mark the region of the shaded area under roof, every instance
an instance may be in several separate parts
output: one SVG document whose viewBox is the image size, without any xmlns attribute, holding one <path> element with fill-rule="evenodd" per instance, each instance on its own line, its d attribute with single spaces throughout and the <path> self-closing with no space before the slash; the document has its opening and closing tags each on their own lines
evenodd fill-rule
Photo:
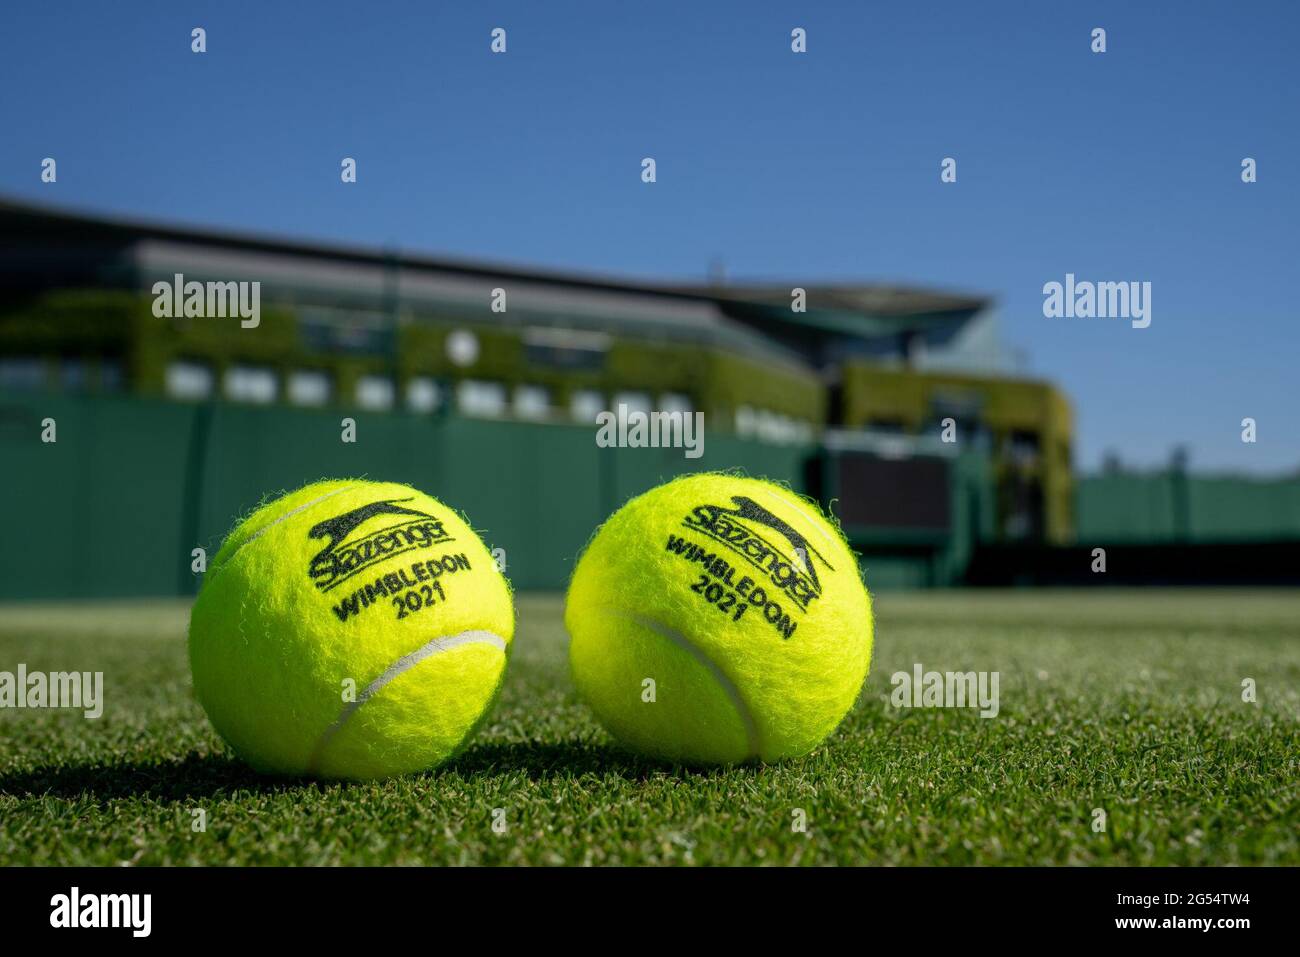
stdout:
<svg viewBox="0 0 1300 957">
<path fill-rule="evenodd" d="M 376 303 L 443 303 L 467 319 L 497 323 L 526 322 L 600 329 L 618 327 L 639 336 L 689 338 L 774 362 L 827 371 L 848 358 L 874 359 L 906 356 L 916 338 L 938 347 L 953 341 L 990 302 L 989 298 L 900 285 L 790 282 L 688 283 L 613 277 L 468 260 L 348 244 L 311 241 L 89 213 L 0 197 L 0 288 L 31 291 L 72 286 L 122 286 L 145 288 L 178 272 L 197 279 L 237 276 L 271 283 L 273 288 L 365 308 Z M 510 284 L 512 313 L 508 318 L 487 308 L 496 287 Z M 791 291 L 799 287 L 806 292 L 806 312 L 791 310 Z"/>
</svg>

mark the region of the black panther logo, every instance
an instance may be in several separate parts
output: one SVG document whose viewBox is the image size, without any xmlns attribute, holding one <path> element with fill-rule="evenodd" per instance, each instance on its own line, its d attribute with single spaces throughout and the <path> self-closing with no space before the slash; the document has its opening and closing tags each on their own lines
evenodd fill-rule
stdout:
<svg viewBox="0 0 1300 957">
<path fill-rule="evenodd" d="M 310 560 L 309 573 L 320 590 L 326 591 L 360 571 L 380 561 L 413 549 L 424 548 L 452 540 L 440 520 L 424 512 L 398 504 L 409 499 L 372 502 L 318 523 L 307 532 L 310 539 L 324 539 L 328 543 Z M 387 522 L 378 529 L 358 534 L 358 530 L 373 519 L 383 516 L 393 517 L 399 520 Z"/>
<path fill-rule="evenodd" d="M 813 547 L 802 533 L 750 498 L 743 496 L 732 496 L 732 500 L 739 508 L 732 510 L 724 510 L 743 519 L 769 527 L 787 539 L 798 555 L 804 556 L 804 570 L 811 582 L 815 591 L 820 594 L 822 589 L 816 566 L 810 557 L 815 556 L 831 573 L 835 570 L 820 552 Z"/>
<path fill-rule="evenodd" d="M 697 505 L 683 522 L 685 526 L 704 534 L 727 547 L 745 562 L 764 572 L 772 584 L 787 593 L 799 608 L 806 610 L 823 592 L 820 570 L 832 574 L 836 570 L 800 531 L 748 496 L 732 495 L 731 500 L 735 507 L 716 505 Z M 783 546 L 777 539 L 778 535 L 789 544 Z"/>
</svg>

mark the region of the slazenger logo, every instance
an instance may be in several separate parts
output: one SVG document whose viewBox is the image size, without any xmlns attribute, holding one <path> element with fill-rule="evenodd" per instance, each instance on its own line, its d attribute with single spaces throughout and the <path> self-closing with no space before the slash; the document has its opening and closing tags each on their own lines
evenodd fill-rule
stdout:
<svg viewBox="0 0 1300 957">
<path fill-rule="evenodd" d="M 309 529 L 308 538 L 326 540 L 326 546 L 311 559 L 309 573 L 320 591 L 329 591 L 352 576 L 379 562 L 412 550 L 426 548 L 454 540 L 444 527 L 443 522 L 424 512 L 401 505 L 406 499 L 373 502 L 319 523 Z"/>
<path fill-rule="evenodd" d="M 827 572 L 835 572 L 828 561 L 814 549 L 801 533 L 755 501 L 745 496 L 732 496 L 733 508 L 717 505 L 698 505 L 683 521 L 684 526 L 703 533 L 729 548 L 746 561 L 764 572 L 773 584 L 784 591 L 801 610 L 807 611 L 810 604 L 823 593 L 816 563 L 820 562 Z M 779 535 L 788 545 L 787 551 L 772 543 L 763 533 Z"/>
</svg>

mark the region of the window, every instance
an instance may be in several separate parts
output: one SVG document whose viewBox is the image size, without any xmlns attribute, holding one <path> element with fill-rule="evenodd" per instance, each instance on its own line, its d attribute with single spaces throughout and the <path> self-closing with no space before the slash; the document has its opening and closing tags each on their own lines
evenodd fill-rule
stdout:
<svg viewBox="0 0 1300 957">
<path fill-rule="evenodd" d="M 613 339 L 607 333 L 551 327 L 535 327 L 524 330 L 522 337 L 525 359 L 533 368 L 542 366 L 569 370 L 597 371 L 602 368 Z"/>
<path fill-rule="evenodd" d="M 670 413 L 681 412 L 685 418 L 693 413 L 693 405 L 689 396 L 677 393 L 666 393 L 660 396 L 660 408 L 663 412 Z"/>
<path fill-rule="evenodd" d="M 223 388 L 225 396 L 232 401 L 259 404 L 267 404 L 275 401 L 277 390 L 276 376 L 270 368 L 261 366 L 243 365 L 233 365 L 224 373 Z"/>
<path fill-rule="evenodd" d="M 900 419 L 875 418 L 867 421 L 864 425 L 864 430 L 876 435 L 895 435 L 900 436 L 908 434 L 908 430 L 904 422 Z"/>
<path fill-rule="evenodd" d="M 513 406 L 513 413 L 520 418 L 535 420 L 545 419 L 549 415 L 550 405 L 549 391 L 544 387 L 533 385 L 518 385 L 514 391 Z"/>
<path fill-rule="evenodd" d="M 964 449 L 973 449 L 988 452 L 993 448 L 994 436 L 981 419 L 953 413 L 936 414 L 936 415 L 922 427 L 921 434 L 942 437 L 946 432 L 945 420 L 951 418 L 954 424 L 955 444 Z"/>
<path fill-rule="evenodd" d="M 749 435 L 774 444 L 786 444 L 804 441 L 812 434 L 808 424 L 785 414 L 761 409 L 757 410 L 742 407 L 745 411 L 743 424 L 739 409 L 737 416 L 737 434 Z M 743 427 L 746 431 L 740 432 Z"/>
<path fill-rule="evenodd" d="M 473 380 L 465 380 L 460 383 L 457 389 L 457 402 L 460 412 L 466 416 L 491 417 L 503 415 L 507 406 L 505 385 L 497 383 Z"/>
<path fill-rule="evenodd" d="M 392 408 L 395 400 L 395 390 L 392 380 L 388 377 L 372 374 L 359 377 L 356 386 L 356 401 L 363 409 L 374 411 L 384 411 Z"/>
<path fill-rule="evenodd" d="M 759 410 L 756 414 L 756 434 L 762 440 L 775 443 L 781 441 L 780 426 L 781 428 L 780 416 L 767 410 Z"/>
<path fill-rule="evenodd" d="M 201 363 L 184 360 L 170 362 L 166 369 L 164 387 L 167 395 L 175 399 L 187 401 L 196 401 L 211 397 L 214 386 L 214 375 L 209 367 Z"/>
<path fill-rule="evenodd" d="M 649 394 L 642 392 L 624 391 L 616 394 L 614 398 L 615 411 L 617 412 L 619 406 L 626 406 L 626 413 L 630 414 L 638 412 L 648 414 L 652 411 L 651 406 L 651 398 Z"/>
<path fill-rule="evenodd" d="M 395 344 L 392 315 L 382 312 L 310 305 L 304 305 L 298 311 L 298 330 L 304 345 L 311 353 L 344 353 L 356 355 L 391 355 Z"/>
<path fill-rule="evenodd" d="M 1009 459 L 1016 464 L 1024 466 L 1030 466 L 1037 463 L 1040 455 L 1040 441 L 1037 433 L 1021 430 L 1013 430 L 1010 434 L 1007 447 L 1007 454 Z"/>
<path fill-rule="evenodd" d="M 86 391 L 89 378 L 89 369 L 85 360 L 78 358 L 66 358 L 61 361 L 59 369 L 60 384 L 63 391 L 77 393 Z"/>
<path fill-rule="evenodd" d="M 738 435 L 744 437 L 753 436 L 757 428 L 756 415 L 755 411 L 749 406 L 738 406 L 735 412 L 735 430 Z"/>
<path fill-rule="evenodd" d="M 102 360 L 99 365 L 99 389 L 104 392 L 114 393 L 122 390 L 124 382 L 124 376 L 121 363 L 115 360 Z"/>
<path fill-rule="evenodd" d="M 328 373 L 317 370 L 295 370 L 289 373 L 287 384 L 287 396 L 290 403 L 301 406 L 322 406 L 329 402 L 332 392 L 332 383 Z"/>
<path fill-rule="evenodd" d="M 44 362 L 40 359 L 28 357 L 0 357 L 0 389 L 19 391 L 30 391 L 42 389 L 45 385 L 45 371 Z"/>
<path fill-rule="evenodd" d="M 418 377 L 408 380 L 406 387 L 406 405 L 413 411 L 427 413 L 436 410 L 440 403 L 440 392 L 437 384 L 431 377 Z"/>
<path fill-rule="evenodd" d="M 586 424 L 595 424 L 597 416 L 606 409 L 604 396 L 601 392 L 594 390 L 576 390 L 570 396 L 570 415 L 575 422 Z"/>
</svg>

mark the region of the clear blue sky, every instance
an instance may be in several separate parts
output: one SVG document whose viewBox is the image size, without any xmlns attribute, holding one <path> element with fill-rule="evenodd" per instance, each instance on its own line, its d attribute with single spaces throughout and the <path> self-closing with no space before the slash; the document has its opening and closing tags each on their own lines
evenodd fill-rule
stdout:
<svg viewBox="0 0 1300 957">
<path fill-rule="evenodd" d="M 1300 188 L 1293 167 L 1300 150 L 1300 11 L 1296 2 L 682 3 L 96 3 L 6 4 L 0 34 L 0 194 L 154 218 L 642 277 L 702 277 L 717 258 L 734 278 L 918 282 L 997 296 L 1006 340 L 1029 355 L 1029 370 L 1060 383 L 1076 404 L 1079 464 L 1094 468 L 1106 448 L 1137 464 L 1164 462 L 1173 443 L 1189 442 L 1195 468 L 1271 472 L 1300 467 L 1300 334 L 1293 286 L 1299 275 Z M 1153 326 L 1137 331 L 1120 321 L 1043 319 L 1041 285 L 1070 273 L 1097 280 L 1151 280 Z M 49 155 L 59 161 L 58 185 L 39 183 L 39 161 Z M 340 185 L 339 160 L 358 158 L 360 184 Z M 789 53 L 791 27 L 809 30 L 809 54 Z M 509 53 L 490 55 L 489 30 L 507 28 Z M 1259 420 L 1258 445 L 1239 442 L 1242 417 Z M 938 182 L 942 157 L 958 159 L 958 184 Z M 208 54 L 189 52 L 191 27 L 208 29 Z M 640 183 L 641 157 L 657 158 L 659 183 Z M 1239 162 L 1257 158 L 1260 182 L 1242 185 Z M 1089 32 L 1107 28 L 1109 53 L 1091 54 Z"/>
</svg>

